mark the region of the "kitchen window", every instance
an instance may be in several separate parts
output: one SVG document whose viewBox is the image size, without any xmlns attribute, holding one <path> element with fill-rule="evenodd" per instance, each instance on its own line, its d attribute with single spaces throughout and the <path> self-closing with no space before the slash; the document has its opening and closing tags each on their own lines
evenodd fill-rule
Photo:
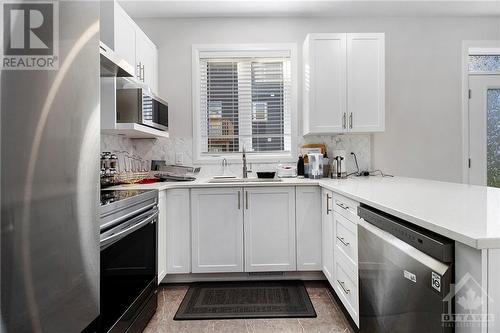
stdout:
<svg viewBox="0 0 500 333">
<path fill-rule="evenodd" d="M 285 160 L 295 155 L 294 148 L 296 132 L 295 111 L 296 89 L 295 68 L 295 44 L 280 44 L 278 45 L 247 45 L 193 46 L 193 72 L 194 140 L 195 160 L 207 162 L 220 155 L 230 159 L 241 159 L 240 152 L 245 148 L 251 160 Z"/>
</svg>

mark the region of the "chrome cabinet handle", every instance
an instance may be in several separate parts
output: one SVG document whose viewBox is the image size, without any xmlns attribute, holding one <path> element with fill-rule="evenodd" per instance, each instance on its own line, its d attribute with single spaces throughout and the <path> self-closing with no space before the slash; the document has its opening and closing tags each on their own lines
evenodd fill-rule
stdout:
<svg viewBox="0 0 500 333">
<path fill-rule="evenodd" d="M 142 64 L 142 70 L 141 68 L 142 74 L 142 82 L 145 82 L 145 66 L 146 65 Z"/>
<path fill-rule="evenodd" d="M 137 67 L 137 73 L 138 71 L 137 75 L 140 81 L 141 79 L 141 62 L 139 62 L 136 67 Z"/>
<path fill-rule="evenodd" d="M 337 203 L 335 204 L 345 210 L 347 210 L 350 208 L 342 203 Z"/>
<path fill-rule="evenodd" d="M 238 210 L 242 209 L 241 208 L 241 200 L 240 202 L 241 198 L 241 193 L 242 192 L 238 191 Z"/>
<path fill-rule="evenodd" d="M 342 289 L 346 294 L 349 294 L 350 292 L 350 290 L 345 287 L 345 282 L 341 282 L 341 281 L 337 279 L 337 281 Z"/>
<path fill-rule="evenodd" d="M 249 203 L 248 196 L 248 192 L 246 191 L 245 190 L 246 198 L 246 208 L 248 211 Z"/>
<path fill-rule="evenodd" d="M 342 124 L 343 129 L 346 129 L 346 113 L 343 113 L 343 117 Z"/>
<path fill-rule="evenodd" d="M 342 237 L 338 237 L 337 235 L 337 238 L 343 245 L 347 247 L 347 245 L 348 247 L 350 243 L 349 242 L 345 242 L 344 238 Z"/>
<path fill-rule="evenodd" d="M 351 111 L 349 118 L 349 126 L 351 130 L 353 127 L 353 114 Z"/>
<path fill-rule="evenodd" d="M 328 216 L 331 211 L 331 209 L 329 203 L 332 198 L 329 194 L 327 194 L 326 199 L 326 212 Z"/>
</svg>

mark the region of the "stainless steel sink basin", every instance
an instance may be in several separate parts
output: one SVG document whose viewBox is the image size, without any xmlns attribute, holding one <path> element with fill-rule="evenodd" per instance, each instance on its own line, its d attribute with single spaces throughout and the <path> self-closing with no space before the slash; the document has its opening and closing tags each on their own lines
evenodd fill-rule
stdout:
<svg viewBox="0 0 500 333">
<path fill-rule="evenodd" d="M 257 178 L 213 178 L 208 181 L 210 183 L 262 183 L 277 182 L 281 182 L 281 179 L 277 179 Z"/>
</svg>

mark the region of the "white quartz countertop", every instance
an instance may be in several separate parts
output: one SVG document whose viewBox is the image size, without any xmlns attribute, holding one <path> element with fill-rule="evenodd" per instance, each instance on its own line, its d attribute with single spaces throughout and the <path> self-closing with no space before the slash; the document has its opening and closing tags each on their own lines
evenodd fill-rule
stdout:
<svg viewBox="0 0 500 333">
<path fill-rule="evenodd" d="M 161 190 L 173 188 L 206 187 L 263 186 L 287 186 L 318 185 L 401 218 L 422 227 L 477 249 L 494 248 L 500 248 L 500 189 L 482 186 L 477 186 L 420 179 L 397 177 L 362 177 L 338 180 L 328 179 L 315 180 L 290 178 L 277 182 L 253 183 L 236 183 L 222 184 L 208 183 L 208 179 L 198 179 L 192 182 L 159 183 L 143 185 L 132 185 L 116 187 L 111 189 L 156 189 Z"/>
</svg>

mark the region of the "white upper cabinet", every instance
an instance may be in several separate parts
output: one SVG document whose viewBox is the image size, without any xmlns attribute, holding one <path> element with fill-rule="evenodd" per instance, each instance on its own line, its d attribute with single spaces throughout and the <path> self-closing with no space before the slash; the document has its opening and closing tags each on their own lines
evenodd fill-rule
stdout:
<svg viewBox="0 0 500 333">
<path fill-rule="evenodd" d="M 245 253 L 245 272 L 270 271 L 296 271 L 295 222 L 295 187 L 252 187 L 250 188 L 245 188 L 244 235 Z"/>
<path fill-rule="evenodd" d="M 101 18 L 101 41 L 109 47 L 113 49 L 115 53 L 133 67 L 135 68 L 135 73 L 138 80 L 144 82 L 156 95 L 158 92 L 158 52 L 156 46 L 139 27 L 135 22 L 116 1 L 102 1 L 100 6 Z"/>
<path fill-rule="evenodd" d="M 158 62 L 157 50 L 156 46 L 145 34 L 142 30 L 138 29 L 135 34 L 136 56 L 135 61 L 138 79 L 147 84 L 151 89 L 155 93 L 157 93 L 157 85 L 158 78 L 157 74 L 158 68 L 157 60 Z"/>
<path fill-rule="evenodd" d="M 354 132 L 376 132 L 385 130 L 385 38 L 383 33 L 361 33 L 359 34 L 347 34 L 347 88 L 348 94 L 347 105 L 349 121 L 349 131 Z"/>
<path fill-rule="evenodd" d="M 343 131 L 343 117 L 346 111 L 346 34 L 328 34 L 311 34 L 306 38 L 303 49 L 304 53 L 304 134 L 311 134 L 334 133 Z"/>
<path fill-rule="evenodd" d="M 122 58 L 131 65 L 135 67 L 136 61 L 136 43 L 135 39 L 136 29 L 136 24 L 118 4 L 115 4 L 114 17 L 114 50 L 117 55 Z"/>
<path fill-rule="evenodd" d="M 313 134 L 326 134 L 352 132 L 358 133 L 384 131 L 385 127 L 385 39 L 383 33 L 316 33 L 307 35 L 303 48 L 304 58 L 303 128 L 304 135 Z"/>
</svg>

